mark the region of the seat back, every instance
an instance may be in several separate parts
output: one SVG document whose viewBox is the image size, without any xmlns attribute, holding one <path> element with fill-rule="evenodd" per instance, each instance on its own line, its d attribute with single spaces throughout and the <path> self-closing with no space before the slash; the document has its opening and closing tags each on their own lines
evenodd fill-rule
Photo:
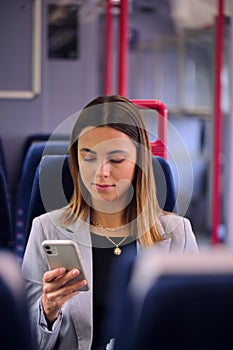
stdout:
<svg viewBox="0 0 233 350">
<path fill-rule="evenodd" d="M 143 310 L 140 316 L 132 345 L 132 350 L 141 350 L 146 348 L 167 349 L 173 348 L 178 349 L 188 349 L 192 350 L 201 349 L 229 349 L 233 347 L 233 339 L 229 335 L 231 331 L 231 325 L 233 321 L 233 302 L 232 298 L 233 288 L 233 275 L 191 275 L 181 275 L 162 275 L 147 293 L 143 306 Z M 169 338 L 167 334 L 169 328 Z"/>
<path fill-rule="evenodd" d="M 34 180 L 28 211 L 28 216 L 24 247 L 24 250 L 30 233 L 32 221 L 35 217 L 49 211 L 63 207 L 67 205 L 73 192 L 73 184 L 68 163 L 68 156 L 52 155 L 45 155 L 42 159 L 37 169 Z M 157 195 L 160 206 L 167 211 L 176 211 L 176 201 L 175 190 L 171 171 L 168 162 L 160 157 L 153 156 L 152 159 L 154 173 L 157 190 Z"/>
<path fill-rule="evenodd" d="M 158 202 L 161 208 L 166 211 L 171 212 L 177 212 L 178 210 L 176 200 L 176 194 L 174 182 L 172 172 L 169 164 L 168 161 L 161 157 L 157 156 L 152 156 L 152 162 L 153 170 L 155 178 L 156 190 Z"/>
<path fill-rule="evenodd" d="M 143 255 L 135 257 L 133 263 L 131 258 L 126 257 L 117 263 L 112 274 L 117 283 L 113 281 L 110 299 L 114 298 L 114 306 L 110 309 L 113 320 L 108 323 L 112 328 L 106 332 L 116 335 L 117 340 L 114 350 L 132 350 L 155 349 L 167 350 L 171 348 L 184 350 L 189 349 L 193 350 L 200 349 L 232 349 L 233 341 L 231 334 L 231 325 L 233 321 L 233 302 L 232 298 L 233 288 L 233 257 L 232 250 L 210 250 L 198 255 L 187 255 L 173 254 L 163 255 L 159 254 L 157 249 L 149 251 L 144 251 Z M 124 281 L 118 284 L 119 278 Z M 130 268 L 130 276 L 128 272 Z"/>
<path fill-rule="evenodd" d="M 5 174 L 4 170 L 0 166 L 0 209 L 1 207 L 0 214 L 0 247 L 8 248 L 12 249 L 13 245 L 13 239 L 12 218 L 12 213 L 10 199 L 7 186 Z"/>
<path fill-rule="evenodd" d="M 28 315 L 28 307 L 26 297 L 26 291 L 18 263 L 14 254 L 0 249 L 0 327 L 0 349 L 19 350 L 19 349 L 28 350 L 33 350 L 32 340 Z"/>
<path fill-rule="evenodd" d="M 27 136 L 24 141 L 22 149 L 22 165 L 23 163 L 29 148 L 33 143 L 37 142 L 48 141 L 48 140 L 51 135 L 50 133 L 35 133 L 37 134 L 32 134 Z"/>
<path fill-rule="evenodd" d="M 69 135 L 65 135 L 59 134 L 51 135 L 51 133 L 34 133 L 36 134 L 31 134 L 26 137 L 24 141 L 22 149 L 21 164 L 21 168 L 22 168 L 24 161 L 25 158 L 29 148 L 33 143 L 40 142 L 45 142 L 49 140 L 49 139 L 53 141 L 58 140 L 69 140 Z"/>
<path fill-rule="evenodd" d="M 41 158 L 43 154 L 58 154 L 65 155 L 68 150 L 68 141 L 45 141 L 43 142 L 38 142 L 32 143 L 28 149 L 27 153 L 24 160 L 21 176 L 18 188 L 15 211 L 14 226 L 14 234 L 15 246 L 17 255 L 22 254 L 23 250 L 23 245 L 26 227 L 29 204 L 33 182 L 36 170 L 40 162 Z"/>
</svg>

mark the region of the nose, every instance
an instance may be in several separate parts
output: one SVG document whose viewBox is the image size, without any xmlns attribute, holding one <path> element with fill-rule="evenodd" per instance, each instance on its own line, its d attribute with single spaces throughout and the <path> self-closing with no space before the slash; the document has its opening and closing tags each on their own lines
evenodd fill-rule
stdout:
<svg viewBox="0 0 233 350">
<path fill-rule="evenodd" d="M 111 167 L 109 162 L 104 162 L 102 165 L 101 163 L 97 171 L 97 177 L 108 177 L 110 174 L 110 167 Z"/>
</svg>

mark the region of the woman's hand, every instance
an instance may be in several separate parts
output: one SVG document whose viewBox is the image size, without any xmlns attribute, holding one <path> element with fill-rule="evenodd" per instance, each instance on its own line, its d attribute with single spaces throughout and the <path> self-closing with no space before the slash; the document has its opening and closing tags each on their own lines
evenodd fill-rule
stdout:
<svg viewBox="0 0 233 350">
<path fill-rule="evenodd" d="M 66 270 L 64 267 L 45 272 L 43 279 L 43 289 L 42 302 L 43 308 L 46 318 L 49 323 L 53 323 L 58 316 L 61 309 L 65 302 L 72 298 L 73 296 L 78 294 L 79 289 L 87 284 L 86 280 L 81 280 L 68 285 L 65 284 L 70 281 L 79 275 L 79 269 L 74 269 L 68 272 Z"/>
</svg>

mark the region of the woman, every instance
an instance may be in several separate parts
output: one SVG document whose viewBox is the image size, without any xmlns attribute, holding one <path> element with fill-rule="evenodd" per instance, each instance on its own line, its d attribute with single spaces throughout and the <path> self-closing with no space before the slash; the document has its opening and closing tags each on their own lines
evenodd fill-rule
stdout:
<svg viewBox="0 0 233 350">
<path fill-rule="evenodd" d="M 135 255 L 139 247 L 150 247 L 157 245 L 159 249 L 197 252 L 197 244 L 189 221 L 176 215 L 162 212 L 157 203 L 149 140 L 140 112 L 128 99 L 120 96 L 107 96 L 97 98 L 88 104 L 80 114 L 73 129 L 70 141 L 69 161 L 74 187 L 73 195 L 68 206 L 34 219 L 24 258 L 22 271 L 27 282 L 33 333 L 39 349 L 47 350 L 54 349 L 77 349 L 81 350 L 96 349 L 105 349 L 109 339 L 105 339 L 101 329 L 104 317 L 109 273 L 113 262 L 123 254 L 133 250 Z M 76 242 L 79 246 L 87 274 L 87 278 L 90 289 L 86 292 L 76 291 L 86 285 L 87 281 L 83 280 L 65 287 L 66 282 L 75 278 L 79 272 L 75 269 L 67 273 L 64 267 L 50 271 L 41 247 L 42 241 L 46 239 L 68 239 Z"/>
</svg>

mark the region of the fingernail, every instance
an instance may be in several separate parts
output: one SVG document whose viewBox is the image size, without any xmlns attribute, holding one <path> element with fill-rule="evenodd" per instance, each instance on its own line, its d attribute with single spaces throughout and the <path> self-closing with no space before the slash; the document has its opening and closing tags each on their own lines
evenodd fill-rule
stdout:
<svg viewBox="0 0 233 350">
<path fill-rule="evenodd" d="M 59 272 L 62 274 L 66 272 L 66 270 L 63 266 L 62 268 L 60 268 Z"/>
<path fill-rule="evenodd" d="M 72 271 L 72 275 L 78 275 L 79 274 L 79 270 L 75 269 Z"/>
</svg>

